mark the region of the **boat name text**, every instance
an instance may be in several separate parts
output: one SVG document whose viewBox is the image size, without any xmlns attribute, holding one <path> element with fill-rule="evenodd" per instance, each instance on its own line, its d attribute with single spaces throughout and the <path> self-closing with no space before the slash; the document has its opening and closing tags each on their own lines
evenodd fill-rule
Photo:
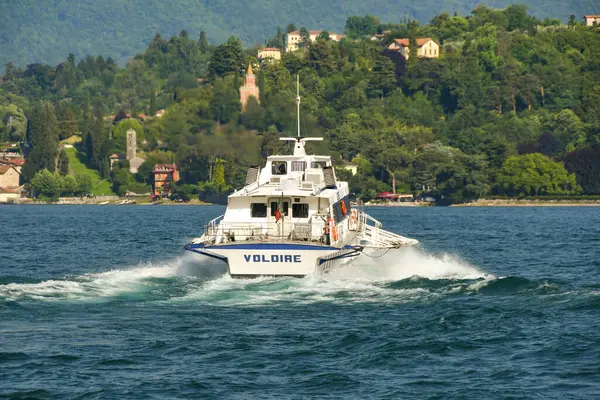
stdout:
<svg viewBox="0 0 600 400">
<path fill-rule="evenodd" d="M 257 262 L 267 263 L 271 262 L 296 263 L 301 263 L 301 255 L 275 255 L 277 254 L 271 255 L 256 255 L 244 254 L 244 258 L 246 262 L 254 262 L 259 263 Z"/>
</svg>

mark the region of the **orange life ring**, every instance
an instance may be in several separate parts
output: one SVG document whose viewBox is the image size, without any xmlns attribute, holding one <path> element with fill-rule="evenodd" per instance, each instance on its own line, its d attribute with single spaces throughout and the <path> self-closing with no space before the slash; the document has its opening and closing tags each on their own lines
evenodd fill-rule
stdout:
<svg viewBox="0 0 600 400">
<path fill-rule="evenodd" d="M 338 235 L 337 230 L 331 218 L 331 216 L 328 220 L 328 225 L 331 226 L 331 229 L 333 240 L 336 241 L 338 240 Z"/>
<path fill-rule="evenodd" d="M 341 201 L 341 206 L 342 214 L 344 215 L 348 214 L 347 213 L 346 205 L 344 200 Z"/>
</svg>

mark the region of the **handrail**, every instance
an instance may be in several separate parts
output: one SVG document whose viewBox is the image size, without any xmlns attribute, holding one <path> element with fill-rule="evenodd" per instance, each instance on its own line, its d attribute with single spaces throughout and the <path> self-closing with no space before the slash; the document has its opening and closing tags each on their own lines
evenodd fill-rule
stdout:
<svg viewBox="0 0 600 400">
<path fill-rule="evenodd" d="M 319 218 L 311 219 L 307 222 L 296 222 L 290 217 L 285 217 L 279 221 L 233 222 L 223 221 L 224 215 L 220 215 L 209 222 L 205 227 L 202 237 L 195 239 L 193 243 L 203 243 L 209 245 L 213 245 L 239 241 L 300 242 L 308 242 L 341 246 L 348 244 L 348 231 L 345 219 L 330 227 L 329 237 L 325 234 L 328 221 Z M 377 220 L 361 210 L 357 210 L 356 229 L 352 231 L 352 235 L 356 235 L 361 247 L 370 248 L 395 248 L 418 243 L 415 239 L 408 238 L 382 229 L 382 224 Z"/>
<path fill-rule="evenodd" d="M 238 241 L 271 241 L 275 240 L 284 241 L 300 241 L 325 242 L 324 231 L 325 223 L 319 220 L 306 222 L 299 222 L 287 221 L 285 217 L 283 222 L 264 221 L 256 222 L 227 222 L 221 221 L 217 226 L 216 223 L 221 218 L 219 217 L 208 223 L 205 227 L 203 236 L 199 240 L 200 242 L 216 244 Z"/>
</svg>

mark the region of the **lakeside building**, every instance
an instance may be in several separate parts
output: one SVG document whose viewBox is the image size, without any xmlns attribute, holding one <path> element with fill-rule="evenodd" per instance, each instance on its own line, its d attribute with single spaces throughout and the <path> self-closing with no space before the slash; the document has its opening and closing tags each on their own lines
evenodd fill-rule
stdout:
<svg viewBox="0 0 600 400">
<path fill-rule="evenodd" d="M 285 37 L 285 49 L 287 52 L 294 51 L 298 50 L 302 42 L 302 38 L 299 30 L 296 30 L 287 34 Z M 325 31 L 321 30 L 310 30 L 309 33 L 309 38 L 310 42 L 313 42 Z M 332 32 L 327 32 L 331 40 L 335 41 L 339 41 L 343 39 L 345 35 Z"/>
<path fill-rule="evenodd" d="M 247 73 L 245 77 L 244 85 L 240 89 L 240 102 L 242 107 L 242 111 L 244 110 L 248 100 L 251 96 L 255 98 L 257 102 L 260 102 L 260 94 L 259 89 L 256 85 L 256 78 L 252 70 L 252 66 L 253 65 L 249 64 Z"/>
<path fill-rule="evenodd" d="M 113 169 L 115 164 L 121 161 L 125 160 L 129 161 L 129 171 L 132 173 L 137 173 L 140 167 L 145 160 L 144 158 L 137 156 L 137 132 L 133 129 L 129 129 L 126 133 L 126 155 L 116 153 L 109 156 L 110 168 Z"/>
<path fill-rule="evenodd" d="M 10 165 L 2 164 L 0 167 L 0 203 L 6 203 L 14 199 L 18 199 L 20 196 L 23 188 L 20 184 L 20 171 L 14 165 Z"/>
<path fill-rule="evenodd" d="M 155 164 L 152 171 L 153 175 L 153 180 L 152 195 L 159 196 L 164 193 L 168 196 L 172 194 L 172 183 L 176 183 L 180 179 L 178 170 L 176 164 Z"/>
<path fill-rule="evenodd" d="M 281 60 L 281 50 L 277 48 L 264 48 L 260 50 L 258 50 L 258 56 L 257 54 L 258 59 L 261 63 L 264 62 L 272 62 Z"/>
<path fill-rule="evenodd" d="M 0 154 L 0 166 L 13 166 L 20 173 L 21 173 L 22 167 L 25 163 L 25 160 L 22 155 L 18 154 L 16 155 L 13 153 L 7 156 L 2 156 L 2 154 Z"/>
<path fill-rule="evenodd" d="M 417 54 L 418 58 L 438 58 L 440 54 L 440 48 L 439 44 L 434 41 L 430 38 L 426 37 L 416 38 Z M 410 39 L 406 38 L 399 39 L 395 39 L 388 47 L 388 49 L 394 51 L 398 51 L 407 61 L 410 55 Z"/>
<path fill-rule="evenodd" d="M 600 15 L 584 15 L 584 17 L 585 25 L 589 27 L 597 25 L 598 26 L 600 26 Z"/>
</svg>

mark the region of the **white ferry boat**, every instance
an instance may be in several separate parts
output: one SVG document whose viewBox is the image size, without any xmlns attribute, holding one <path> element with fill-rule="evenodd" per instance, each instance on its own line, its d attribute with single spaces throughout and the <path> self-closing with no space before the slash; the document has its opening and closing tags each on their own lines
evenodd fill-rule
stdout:
<svg viewBox="0 0 600 400">
<path fill-rule="evenodd" d="M 308 141 L 322 140 L 322 138 L 300 136 L 300 97 L 297 93 L 298 134 L 296 138 L 286 137 L 280 140 L 295 141 L 293 155 L 273 155 L 268 157 L 264 168 L 252 167 L 247 171 L 246 186 L 230 195 L 226 212 L 208 223 L 201 237 L 194 239 L 184 249 L 225 262 L 232 277 L 282 276 L 294 276 L 299 277 L 326 271 L 351 259 L 366 251 L 399 248 L 415 244 L 419 242 L 382 229 L 382 224 L 368 215 L 360 208 L 350 205 L 348 183 L 337 180 L 330 156 L 306 154 L 305 145 Z"/>
</svg>

